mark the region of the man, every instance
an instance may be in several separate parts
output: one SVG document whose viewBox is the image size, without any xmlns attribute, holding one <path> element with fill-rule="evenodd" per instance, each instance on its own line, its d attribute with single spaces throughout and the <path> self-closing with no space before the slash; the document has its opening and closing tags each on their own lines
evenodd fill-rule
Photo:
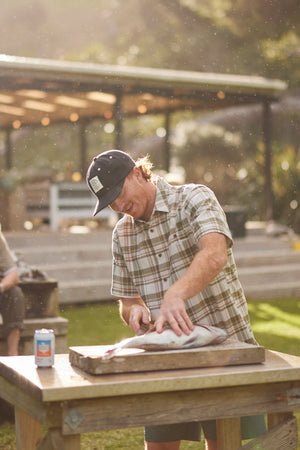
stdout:
<svg viewBox="0 0 300 450">
<path fill-rule="evenodd" d="M 21 289 L 17 286 L 19 282 L 19 276 L 13 257 L 6 241 L 1 231 L 0 234 L 0 311 L 3 321 L 3 336 L 7 339 L 8 356 L 17 356 L 20 334 L 20 330 L 23 330 L 24 310 L 24 299 Z"/>
<path fill-rule="evenodd" d="M 230 337 L 245 342 L 256 344 L 250 325 L 245 297 L 239 281 L 232 253 L 232 240 L 224 213 L 211 190 L 203 185 L 170 186 L 163 178 L 153 176 L 151 163 L 147 157 L 136 162 L 127 154 L 118 150 L 110 150 L 95 157 L 87 171 L 87 183 L 98 199 L 94 215 L 109 205 L 113 210 L 124 214 L 113 231 L 113 267 L 112 294 L 120 299 L 120 315 L 135 333 L 152 326 L 160 333 L 167 322 L 178 336 L 184 333 L 189 334 L 196 324 L 209 324 L 225 329 Z M 187 423 L 164 426 L 145 427 L 146 450 L 179 449 L 181 440 L 200 440 L 201 427 L 199 423 Z M 216 438 L 215 421 L 202 422 L 208 450 L 216 449 Z M 263 418 L 249 418 L 254 424 L 255 432 L 246 433 L 251 427 L 248 420 L 243 439 L 265 432 Z"/>
</svg>

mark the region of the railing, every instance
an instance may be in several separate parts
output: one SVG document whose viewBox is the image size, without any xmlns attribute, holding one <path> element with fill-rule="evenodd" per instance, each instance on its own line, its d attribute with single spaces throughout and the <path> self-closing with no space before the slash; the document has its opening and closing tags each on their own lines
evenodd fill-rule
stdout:
<svg viewBox="0 0 300 450">
<path fill-rule="evenodd" d="M 66 182 L 54 183 L 47 186 L 45 192 L 45 187 L 43 187 L 43 192 L 38 192 L 32 188 L 27 201 L 27 214 L 28 218 L 38 217 L 49 220 L 51 231 L 57 231 L 59 227 L 59 223 L 60 219 L 84 219 L 88 220 L 93 218 L 93 213 L 96 203 L 96 198 L 89 190 L 86 183 L 80 182 L 78 183 Z M 117 214 L 108 208 L 106 208 L 99 213 L 96 218 L 106 220 L 117 218 Z"/>
</svg>

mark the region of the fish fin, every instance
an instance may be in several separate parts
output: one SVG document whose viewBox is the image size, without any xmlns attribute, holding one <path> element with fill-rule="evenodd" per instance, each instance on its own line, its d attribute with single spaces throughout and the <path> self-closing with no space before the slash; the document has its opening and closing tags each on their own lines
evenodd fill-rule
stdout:
<svg viewBox="0 0 300 450">
<path fill-rule="evenodd" d="M 198 337 L 194 336 L 190 338 L 184 343 L 184 347 L 189 348 L 189 347 L 193 347 L 193 345 L 195 342 L 197 338 Z"/>
<path fill-rule="evenodd" d="M 212 342 L 214 344 L 219 344 L 225 341 L 227 338 L 228 337 L 227 333 L 222 336 L 219 336 L 215 338 Z"/>
</svg>

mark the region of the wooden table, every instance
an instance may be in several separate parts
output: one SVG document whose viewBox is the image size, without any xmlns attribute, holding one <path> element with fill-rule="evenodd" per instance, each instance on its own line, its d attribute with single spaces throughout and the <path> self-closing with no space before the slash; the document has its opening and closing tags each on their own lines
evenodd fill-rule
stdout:
<svg viewBox="0 0 300 450">
<path fill-rule="evenodd" d="M 245 415 L 268 414 L 269 432 L 262 437 L 265 449 L 297 449 L 297 424 L 292 412 L 300 409 L 300 358 L 267 350 L 265 363 L 259 364 L 193 369 L 186 369 L 138 373 L 92 376 L 71 366 L 67 355 L 56 355 L 54 368 L 36 369 L 33 356 L 0 357 L 0 395 L 15 406 L 17 447 L 22 450 L 41 449 L 75 450 L 80 448 L 80 434 L 91 431 L 216 418 L 219 450 L 233 450 L 241 447 L 239 421 L 238 417 Z M 41 441 L 40 423 L 48 429 Z M 251 443 L 242 448 L 254 448 Z"/>
</svg>

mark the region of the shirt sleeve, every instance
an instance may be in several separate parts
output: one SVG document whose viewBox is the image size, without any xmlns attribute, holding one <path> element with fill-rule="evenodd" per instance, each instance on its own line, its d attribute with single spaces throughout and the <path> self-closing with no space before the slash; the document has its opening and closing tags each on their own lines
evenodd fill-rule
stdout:
<svg viewBox="0 0 300 450">
<path fill-rule="evenodd" d="M 195 234 L 197 241 L 206 234 L 214 232 L 223 234 L 227 239 L 228 248 L 232 246 L 232 236 L 228 226 L 226 216 L 215 195 L 209 188 L 203 185 L 199 185 L 192 188 L 188 194 L 185 204 L 186 211 L 190 218 L 190 222 Z"/>
<path fill-rule="evenodd" d="M 112 278 L 111 295 L 121 298 L 135 298 L 140 296 L 134 285 L 131 278 L 125 263 L 122 252 L 118 237 L 116 232 L 113 233 L 112 249 L 113 257 L 112 274 Z"/>
</svg>

